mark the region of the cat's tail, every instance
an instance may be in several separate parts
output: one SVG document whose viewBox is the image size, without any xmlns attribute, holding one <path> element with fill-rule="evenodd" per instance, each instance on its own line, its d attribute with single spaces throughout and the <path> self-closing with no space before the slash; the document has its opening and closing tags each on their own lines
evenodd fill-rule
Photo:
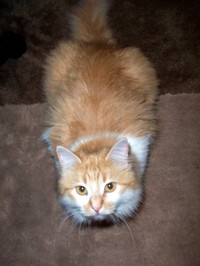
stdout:
<svg viewBox="0 0 200 266">
<path fill-rule="evenodd" d="M 107 25 L 106 21 L 106 17 L 107 13 L 109 7 L 108 0 L 83 0 L 85 1 L 80 1 L 79 7 L 76 8 L 71 16 L 71 23 L 72 35 L 73 39 L 81 41 L 89 42 L 94 41 L 108 42 L 113 43 L 114 41 L 110 30 Z"/>
</svg>

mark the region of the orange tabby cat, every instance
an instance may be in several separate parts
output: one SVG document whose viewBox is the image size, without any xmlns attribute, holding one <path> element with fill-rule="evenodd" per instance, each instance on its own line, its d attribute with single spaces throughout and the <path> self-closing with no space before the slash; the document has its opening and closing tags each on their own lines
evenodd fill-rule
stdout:
<svg viewBox="0 0 200 266">
<path fill-rule="evenodd" d="M 115 221 L 121 220 L 132 215 L 137 208 L 142 197 L 141 179 L 144 172 L 148 154 L 149 144 L 156 131 L 154 107 L 157 94 L 157 87 L 158 83 L 154 69 L 138 48 L 119 48 L 113 38 L 110 30 L 106 24 L 107 0 L 88 0 L 82 2 L 71 17 L 72 40 L 67 42 L 62 42 L 51 54 L 48 58 L 45 70 L 45 91 L 47 102 L 49 106 L 48 121 L 48 127 L 43 136 L 48 143 L 51 152 L 55 159 L 60 175 L 58 186 L 61 200 L 69 214 L 76 223 L 88 223 L 108 219 Z"/>
</svg>

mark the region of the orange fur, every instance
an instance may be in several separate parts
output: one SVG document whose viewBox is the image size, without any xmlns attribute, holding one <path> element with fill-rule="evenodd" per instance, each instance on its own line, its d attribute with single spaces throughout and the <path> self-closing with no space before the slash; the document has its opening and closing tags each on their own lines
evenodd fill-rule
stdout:
<svg viewBox="0 0 200 266">
<path fill-rule="evenodd" d="M 75 200 L 72 192 L 73 188 L 83 182 L 86 186 L 92 183 L 96 184 L 97 189 L 94 194 L 94 195 L 87 204 L 83 206 L 85 214 L 89 216 L 91 213 L 91 204 L 92 206 L 91 199 L 96 203 L 101 205 L 103 210 L 114 210 L 114 204 L 107 199 L 107 194 L 99 194 L 98 189 L 102 183 L 106 182 L 111 176 L 111 180 L 114 180 L 120 187 L 120 194 L 123 194 L 127 188 L 132 189 L 138 189 L 140 186 L 139 179 L 135 175 L 133 171 L 122 170 L 121 168 L 114 165 L 111 162 L 100 159 L 105 157 L 105 152 L 103 157 L 100 153 L 98 157 L 97 157 L 92 154 L 89 156 L 82 158 L 82 162 L 78 167 L 74 168 L 65 176 L 59 180 L 58 187 L 62 197 L 66 195 L 72 200 Z"/>
<path fill-rule="evenodd" d="M 79 8 L 76 9 L 72 15 L 72 24 L 71 22 L 72 30 L 72 37 L 77 40 L 80 41 L 88 41 L 86 42 L 95 41 L 104 41 L 114 43 L 111 32 L 108 27 L 106 23 L 106 15 L 108 7 L 108 1 L 96 0 L 90 0 L 88 1 L 83 1 Z"/>
<path fill-rule="evenodd" d="M 120 193 L 124 192 L 127 188 L 136 189 L 140 188 L 140 174 L 137 160 L 132 156 L 133 171 L 123 170 L 115 164 L 105 160 L 107 154 L 116 142 L 116 135 L 130 135 L 136 137 L 142 137 L 148 134 L 155 135 L 157 129 L 155 115 L 155 104 L 158 83 L 154 69 L 146 57 L 136 48 L 121 48 L 116 45 L 110 30 L 106 25 L 105 17 L 106 7 L 105 1 L 96 0 L 88 0 L 72 15 L 72 32 L 73 40 L 66 42 L 61 42 L 48 58 L 45 68 L 45 76 L 44 89 L 49 109 L 47 125 L 50 129 L 48 138 L 51 144 L 53 156 L 57 159 L 56 146 L 62 146 L 68 148 L 79 139 L 94 136 L 96 137 L 79 144 L 74 152 L 81 160 L 81 164 L 69 171 L 65 177 L 59 180 L 59 191 L 63 197 L 66 193 L 73 200 L 74 198 L 70 191 L 81 182 L 85 184 L 95 181 L 99 185 L 108 179 L 108 172 L 121 187 Z M 107 195 L 101 195 L 99 204 L 108 209 L 114 209 L 113 204 L 106 199 Z M 84 208 L 88 216 L 91 212 L 91 201 L 95 195 Z"/>
<path fill-rule="evenodd" d="M 123 49 L 104 43 L 83 43 L 72 42 L 60 45 L 50 58 L 46 70 L 46 74 L 45 91 L 47 96 L 47 100 L 50 104 L 50 111 L 49 124 L 53 126 L 50 138 L 54 146 L 54 154 L 56 145 L 62 145 L 67 147 L 77 139 L 106 132 L 112 132 L 122 134 L 128 133 L 137 136 L 142 136 L 146 134 L 154 134 L 156 130 L 156 126 L 154 110 L 154 105 L 157 94 L 157 81 L 154 70 L 146 58 L 141 53 L 138 49 L 134 48 Z"/>
</svg>

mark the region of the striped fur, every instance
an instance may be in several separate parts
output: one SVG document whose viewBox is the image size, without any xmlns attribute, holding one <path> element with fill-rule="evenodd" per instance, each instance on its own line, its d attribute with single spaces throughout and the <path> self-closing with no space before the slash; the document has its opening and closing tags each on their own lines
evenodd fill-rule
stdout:
<svg viewBox="0 0 200 266">
<path fill-rule="evenodd" d="M 74 12 L 71 17 L 72 40 L 67 42 L 61 42 L 47 59 L 45 70 L 44 90 L 49 108 L 46 124 L 47 128 L 43 136 L 47 142 L 54 157 L 60 174 L 59 185 L 60 198 L 75 222 L 88 223 L 98 220 L 111 219 L 118 220 L 131 215 L 137 208 L 142 198 L 142 188 L 141 181 L 146 165 L 149 147 L 152 137 L 156 135 L 155 103 L 157 95 L 157 87 L 158 83 L 154 69 L 148 60 L 139 49 L 132 47 L 122 49 L 118 47 L 106 22 L 107 1 L 99 0 L 87 0 L 81 2 Z M 122 151 L 118 150 L 123 148 L 123 142 L 115 151 L 114 146 L 120 139 L 125 139 L 129 148 Z M 114 183 L 116 187 L 112 192 L 105 192 L 106 184 Z M 81 186 L 86 188 L 87 194 L 79 195 L 76 189 Z M 119 153 L 108 157 L 109 152 Z M 124 164 L 119 163 L 121 157 Z M 65 149 L 57 148 L 58 146 L 65 147 Z"/>
</svg>

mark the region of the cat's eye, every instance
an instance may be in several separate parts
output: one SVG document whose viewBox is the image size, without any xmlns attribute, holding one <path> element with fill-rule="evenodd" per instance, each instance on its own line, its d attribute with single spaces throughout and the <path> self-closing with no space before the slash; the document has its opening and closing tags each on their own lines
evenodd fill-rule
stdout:
<svg viewBox="0 0 200 266">
<path fill-rule="evenodd" d="M 87 195 L 87 189 L 83 186 L 77 186 L 76 188 L 76 192 L 80 195 Z"/>
<path fill-rule="evenodd" d="M 105 188 L 105 192 L 113 192 L 116 188 L 116 183 L 115 182 L 111 182 L 111 183 L 106 184 Z"/>
</svg>

